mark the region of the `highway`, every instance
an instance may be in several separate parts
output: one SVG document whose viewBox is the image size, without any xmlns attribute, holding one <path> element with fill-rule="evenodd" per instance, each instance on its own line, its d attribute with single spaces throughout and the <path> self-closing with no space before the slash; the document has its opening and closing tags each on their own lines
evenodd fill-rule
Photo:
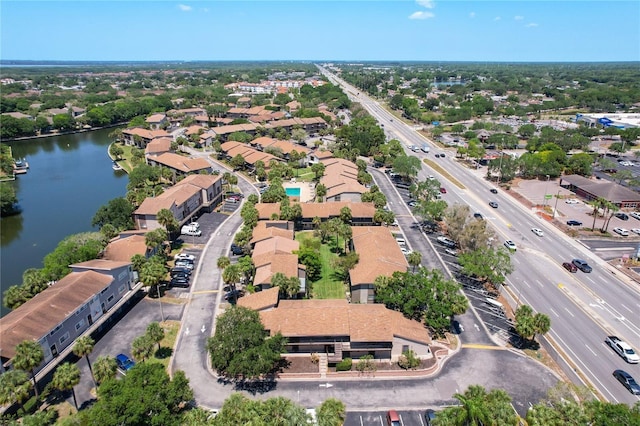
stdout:
<svg viewBox="0 0 640 426">
<path fill-rule="evenodd" d="M 499 189 L 497 195 L 488 191 L 494 186 L 484 179 L 485 172 L 464 167 L 452 158 L 452 151 L 445 151 L 420 134 L 412 127 L 395 118 L 377 102 L 320 67 L 321 71 L 335 84 L 342 86 L 352 100 L 360 103 L 382 124 L 388 137 L 400 140 L 406 148 L 412 145 L 421 146 L 427 143 L 431 148 L 429 155 L 421 152 L 409 154 L 437 163 L 456 180 L 451 180 L 424 164 L 418 176 L 421 181 L 433 174 L 448 190 L 443 197 L 450 205 L 457 203 L 468 204 L 472 212 L 480 212 L 493 226 L 500 242 L 511 239 L 519 248 L 512 258 L 515 271 L 507 278 L 508 286 L 521 303 L 530 305 L 535 311 L 547 314 L 551 319 L 552 328 L 547 336 L 561 349 L 571 369 L 579 369 L 582 375 L 603 397 L 612 402 L 635 404 L 639 398 L 628 392 L 611 374 L 616 369 L 624 369 L 640 381 L 640 365 L 629 365 L 603 342 L 606 335 L 615 334 L 624 339 L 636 349 L 640 348 L 640 291 L 584 246 L 538 217 L 529 209 Z M 561 264 L 575 258 L 585 258 L 594 269 L 589 275 L 580 271 L 572 274 L 562 268 Z M 405 233 L 418 231 L 406 229 L 406 223 L 414 221 L 403 214 L 398 220 Z M 433 264 L 434 253 L 423 253 L 426 263 Z M 544 237 L 539 237 L 531 232 L 532 227 L 543 229 Z M 488 205 L 489 201 L 496 201 L 499 206 L 496 210 Z M 446 153 L 446 158 L 434 158 L 434 153 Z M 419 246 L 420 251 L 430 248 Z"/>
</svg>

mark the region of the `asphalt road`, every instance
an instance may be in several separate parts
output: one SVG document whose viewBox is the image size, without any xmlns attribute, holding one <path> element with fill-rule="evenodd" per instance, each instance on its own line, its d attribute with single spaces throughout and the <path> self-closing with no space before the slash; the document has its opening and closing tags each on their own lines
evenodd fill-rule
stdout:
<svg viewBox="0 0 640 426">
<path fill-rule="evenodd" d="M 514 241 L 519 247 L 513 258 L 515 270 L 508 279 L 509 285 L 519 299 L 533 307 L 535 311 L 547 313 L 553 322 L 550 336 L 564 351 L 570 363 L 574 364 L 598 391 L 612 402 L 635 403 L 639 398 L 632 395 L 611 376 L 613 370 L 621 368 L 640 378 L 638 366 L 630 366 L 603 344 L 606 334 L 615 333 L 637 348 L 640 344 L 640 294 L 635 286 L 619 274 L 614 275 L 604 261 L 585 247 L 548 224 L 501 190 L 496 196 L 488 191 L 493 186 L 484 179 L 485 171 L 469 169 L 454 161 L 452 153 L 437 146 L 410 127 L 396 119 L 375 101 L 342 81 L 330 76 L 331 80 L 344 87 L 351 98 L 359 102 L 378 120 L 384 125 L 385 132 L 400 140 L 407 148 L 412 145 L 421 146 L 427 142 L 431 147 L 431 154 L 411 153 L 421 158 L 429 158 L 438 163 L 460 183 L 460 187 L 424 165 L 418 179 L 423 180 L 429 175 L 434 175 L 449 189 L 444 198 L 449 204 L 456 203 L 468 204 L 473 212 L 480 212 L 490 221 L 501 239 Z M 576 257 L 587 260 L 595 269 L 591 274 L 569 274 L 559 265 Z M 545 234 L 541 239 L 531 232 L 532 227 L 541 228 Z M 496 201 L 500 206 L 496 209 L 489 208 L 488 201 Z M 434 153 L 446 152 L 446 158 L 435 159 Z"/>
</svg>

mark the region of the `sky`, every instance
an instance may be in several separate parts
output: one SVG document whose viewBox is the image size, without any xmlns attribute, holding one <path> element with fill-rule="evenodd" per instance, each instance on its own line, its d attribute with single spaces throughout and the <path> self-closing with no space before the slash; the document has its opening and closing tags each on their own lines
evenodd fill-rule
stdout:
<svg viewBox="0 0 640 426">
<path fill-rule="evenodd" d="M 640 61 L 640 0 L 611 1 L 606 0 L 536 1 L 511 0 L 493 1 L 418 0 L 372 1 L 361 0 L 217 1 L 146 1 L 142 0 L 100 1 L 60 1 L 0 0 L 0 60 L 159 61 L 166 60 L 195 61 L 266 60 L 385 61 L 563 62 L 591 61 Z"/>
</svg>

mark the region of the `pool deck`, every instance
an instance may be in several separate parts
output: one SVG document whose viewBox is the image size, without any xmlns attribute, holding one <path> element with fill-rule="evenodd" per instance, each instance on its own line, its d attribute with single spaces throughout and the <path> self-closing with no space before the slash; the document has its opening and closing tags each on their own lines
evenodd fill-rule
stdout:
<svg viewBox="0 0 640 426">
<path fill-rule="evenodd" d="M 294 182 L 284 182 L 283 185 L 284 188 L 300 188 L 300 202 L 306 203 L 307 202 L 313 202 L 315 195 L 315 184 L 307 182 L 298 182 L 292 181 Z M 291 198 L 297 198 L 296 196 Z"/>
</svg>

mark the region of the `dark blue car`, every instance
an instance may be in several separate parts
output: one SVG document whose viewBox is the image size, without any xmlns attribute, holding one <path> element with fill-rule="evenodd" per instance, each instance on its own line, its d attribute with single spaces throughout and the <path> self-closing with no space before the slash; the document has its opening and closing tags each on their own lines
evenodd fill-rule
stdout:
<svg viewBox="0 0 640 426">
<path fill-rule="evenodd" d="M 135 362 L 133 361 L 128 357 L 124 354 L 121 353 L 116 356 L 116 362 L 119 369 L 124 373 L 132 368 L 135 364 Z"/>
</svg>

